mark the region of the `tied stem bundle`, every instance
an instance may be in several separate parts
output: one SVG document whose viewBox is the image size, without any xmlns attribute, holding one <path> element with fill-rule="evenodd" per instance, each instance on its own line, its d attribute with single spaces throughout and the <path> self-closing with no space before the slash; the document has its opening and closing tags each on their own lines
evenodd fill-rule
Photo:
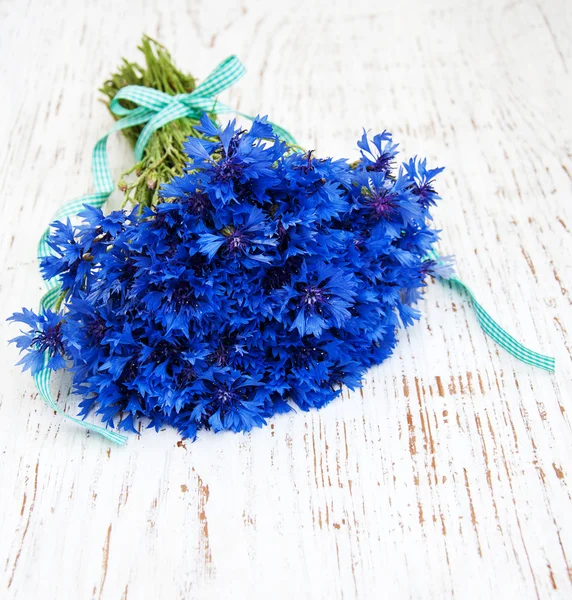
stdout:
<svg viewBox="0 0 572 600">
<path fill-rule="evenodd" d="M 118 183 L 119 189 L 125 193 L 124 205 L 130 203 L 141 206 L 151 206 L 159 202 L 158 191 L 161 185 L 182 174 L 182 169 L 187 159 L 183 147 L 184 141 L 190 136 L 195 137 L 199 136 L 195 128 L 200 121 L 192 117 L 184 117 L 166 124 L 154 133 L 145 149 L 143 158 L 122 175 Z M 111 110 L 111 102 L 120 90 L 130 85 L 143 86 L 161 91 L 173 96 L 193 92 L 196 87 L 196 81 L 192 75 L 184 73 L 176 67 L 170 54 L 164 46 L 148 36 L 144 36 L 138 48 L 144 56 L 144 65 L 123 59 L 122 63 L 99 90 L 106 96 L 105 103 L 116 121 L 121 117 Z M 137 125 L 122 131 L 124 135 L 134 148 L 144 125 Z M 126 100 L 120 102 L 127 108 L 135 108 L 135 103 Z"/>
</svg>

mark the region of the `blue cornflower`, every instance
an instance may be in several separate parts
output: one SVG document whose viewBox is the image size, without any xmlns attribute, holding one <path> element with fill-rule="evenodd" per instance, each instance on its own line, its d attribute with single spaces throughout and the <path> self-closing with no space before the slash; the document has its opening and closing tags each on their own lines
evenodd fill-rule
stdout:
<svg viewBox="0 0 572 600">
<path fill-rule="evenodd" d="M 364 169 L 369 172 L 376 172 L 385 173 L 389 172 L 394 165 L 397 152 L 398 144 L 394 144 L 392 136 L 389 132 L 384 131 L 380 134 L 375 135 L 371 141 L 368 139 L 367 132 L 364 130 L 363 136 L 357 144 L 361 151 L 361 161 L 359 167 Z"/>
<path fill-rule="evenodd" d="M 75 290 L 80 288 L 85 284 L 85 280 L 90 270 L 90 263 L 91 257 L 88 253 L 89 247 L 80 242 L 78 229 L 74 228 L 68 218 L 66 222 L 57 221 L 51 224 L 52 234 L 48 240 L 48 244 L 55 254 L 41 258 L 40 265 L 43 277 L 48 280 L 59 276 L 63 290 Z"/>
<path fill-rule="evenodd" d="M 350 315 L 349 309 L 352 305 L 355 294 L 356 280 L 352 273 L 345 273 L 339 269 L 335 269 L 332 265 L 319 265 L 315 273 L 309 273 L 305 262 L 300 269 L 300 275 L 296 277 L 294 285 L 285 286 L 287 300 L 294 304 L 297 313 L 291 325 L 291 329 L 297 329 L 301 337 L 307 334 L 319 337 L 323 330 L 333 327 L 341 328 Z"/>
<path fill-rule="evenodd" d="M 428 207 L 436 205 L 436 201 L 439 200 L 439 196 L 434 189 L 433 185 L 436 176 L 444 170 L 444 168 L 426 169 L 427 159 L 419 160 L 416 156 L 403 165 L 408 176 L 412 182 L 412 193 L 417 197 L 423 208 L 427 209 Z"/>
<path fill-rule="evenodd" d="M 192 418 L 199 423 L 208 424 L 215 432 L 226 430 L 237 432 L 248 432 L 254 427 L 259 427 L 266 424 L 263 413 L 263 403 L 258 399 L 254 390 L 261 385 L 260 381 L 236 371 L 222 372 L 214 371 L 211 380 L 206 382 L 206 394 L 199 398 L 196 406 L 193 410 Z"/>
<path fill-rule="evenodd" d="M 429 259 L 422 262 L 422 273 L 435 277 L 439 277 L 445 279 L 449 279 L 455 276 L 455 260 L 454 256 L 441 256 L 437 259 Z"/>
<path fill-rule="evenodd" d="M 11 322 L 22 322 L 30 328 L 27 332 L 21 331 L 21 335 L 9 341 L 15 343 L 21 352 L 25 352 L 25 356 L 16 364 L 23 365 L 23 370 L 30 369 L 33 376 L 43 368 L 47 356 L 46 367 L 55 370 L 65 367 L 65 349 L 61 331 L 62 321 L 62 315 L 49 309 L 39 314 L 25 308 L 21 312 L 17 312 L 7 319 Z"/>
<path fill-rule="evenodd" d="M 277 181 L 276 171 L 271 167 L 284 151 L 284 147 L 274 135 L 266 117 L 256 119 L 251 130 L 247 132 L 236 127 L 236 121 L 231 121 L 224 129 L 215 126 L 205 113 L 201 119 L 201 124 L 196 129 L 211 139 L 190 138 L 184 143 L 184 148 L 191 161 L 188 167 L 190 180 L 197 183 L 195 189 L 200 189 L 205 191 L 215 206 L 221 207 L 231 202 L 236 202 L 243 191 L 260 201 L 265 199 L 265 190 Z M 161 192 L 162 197 L 167 198 L 176 196 L 180 188 L 180 181 L 175 179 L 173 183 L 164 186 Z M 265 139 L 272 139 L 275 144 L 269 145 Z"/>
<path fill-rule="evenodd" d="M 389 233 L 396 236 L 403 226 L 420 217 L 421 217 L 422 209 L 409 189 L 410 185 L 409 178 L 405 175 L 404 171 L 400 169 L 396 177 L 389 177 L 386 172 L 368 171 L 357 174 L 355 180 L 361 187 L 361 202 L 372 223 L 378 222 L 383 224 Z"/>
<path fill-rule="evenodd" d="M 77 215 L 83 219 L 83 225 L 79 227 L 80 233 L 80 237 L 88 235 L 88 241 L 91 242 L 96 239 L 106 242 L 120 234 L 124 229 L 126 222 L 131 221 L 134 215 L 127 214 L 123 211 L 114 211 L 105 216 L 100 208 L 85 204 L 83 210 Z"/>
<path fill-rule="evenodd" d="M 219 234 L 206 233 L 198 235 L 198 243 L 201 253 L 207 255 L 210 260 L 216 255 L 220 248 L 224 248 L 225 255 L 229 257 L 242 257 L 244 266 L 253 267 L 261 262 L 270 263 L 272 259 L 265 253 L 268 248 L 278 245 L 278 240 L 272 237 L 265 221 L 265 215 L 261 209 L 252 207 L 246 215 L 236 213 L 233 225 L 226 225 Z"/>
</svg>

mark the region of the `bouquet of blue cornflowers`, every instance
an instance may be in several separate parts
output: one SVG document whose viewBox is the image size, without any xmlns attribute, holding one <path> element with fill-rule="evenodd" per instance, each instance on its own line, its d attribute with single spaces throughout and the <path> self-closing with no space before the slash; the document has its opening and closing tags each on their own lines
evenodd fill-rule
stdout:
<svg viewBox="0 0 572 600">
<path fill-rule="evenodd" d="M 387 131 L 370 138 L 365 131 L 358 143 L 361 158 L 353 164 L 344 159 L 321 158 L 283 140 L 266 118 L 256 118 L 248 131 L 232 122 L 220 127 L 207 112 L 162 132 L 138 165 L 135 184 L 120 183 L 134 207 L 105 214 L 101 209 L 87 204 L 79 214 L 81 222 L 55 221 L 47 243 L 53 252 L 40 260 L 43 277 L 60 282 L 58 310 L 16 312 L 11 318 L 30 328 L 14 340 L 25 353 L 20 363 L 36 375 L 46 369 L 67 368 L 72 372 L 75 392 L 81 396 L 80 416 L 97 415 L 106 426 L 135 431 L 142 420 L 151 427 L 175 426 L 182 436 L 194 439 L 199 429 L 246 431 L 265 424 L 272 415 L 298 409 L 321 408 L 337 396 L 344 385 L 352 389 L 360 385 L 365 371 L 392 355 L 398 327 L 411 325 L 421 316 L 416 307 L 428 276 L 450 277 L 451 261 L 430 258 L 438 233 L 431 225 L 431 210 L 439 199 L 433 183 L 442 168 L 428 169 L 426 161 L 415 158 L 397 165 L 397 146 Z M 194 79 L 180 75 L 165 56 L 174 90 L 161 90 L 172 94 L 193 89 Z M 119 75 L 104 87 L 110 97 L 121 87 Z M 126 62 L 133 77 L 145 78 Z"/>
</svg>

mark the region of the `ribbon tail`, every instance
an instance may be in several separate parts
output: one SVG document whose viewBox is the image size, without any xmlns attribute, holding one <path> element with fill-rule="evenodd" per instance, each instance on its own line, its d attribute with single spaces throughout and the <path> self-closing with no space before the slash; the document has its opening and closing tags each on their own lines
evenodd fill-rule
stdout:
<svg viewBox="0 0 572 600">
<path fill-rule="evenodd" d="M 553 373 L 555 370 L 555 358 L 539 353 L 528 348 L 511 335 L 496 321 L 492 317 L 477 300 L 470 288 L 456 277 L 437 277 L 442 282 L 446 282 L 465 293 L 469 298 L 474 309 L 480 326 L 486 335 L 507 352 L 522 362 L 547 371 Z M 439 262 L 440 258 L 434 251 L 431 255 L 433 259 Z"/>
<path fill-rule="evenodd" d="M 48 356 L 45 355 L 44 361 L 44 366 L 34 377 L 36 386 L 45 403 L 51 408 L 66 418 L 78 425 L 90 431 L 94 432 L 119 445 L 123 445 L 127 441 L 127 437 L 118 433 L 97 425 L 86 422 L 81 419 L 76 418 L 66 413 L 56 403 L 51 394 L 50 385 L 52 370 L 47 366 Z"/>
</svg>

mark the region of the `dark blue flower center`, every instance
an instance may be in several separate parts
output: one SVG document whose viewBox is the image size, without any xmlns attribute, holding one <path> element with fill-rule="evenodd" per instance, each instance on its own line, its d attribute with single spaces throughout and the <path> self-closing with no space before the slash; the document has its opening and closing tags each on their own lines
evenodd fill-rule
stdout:
<svg viewBox="0 0 572 600">
<path fill-rule="evenodd" d="M 418 187 L 413 187 L 412 192 L 414 195 L 418 197 L 420 201 L 424 208 L 426 208 L 432 203 L 431 200 L 436 193 L 432 186 L 429 184 L 425 184 Z"/>
<path fill-rule="evenodd" d="M 191 365 L 185 365 L 178 373 L 176 378 L 178 386 L 183 388 L 187 386 L 191 383 L 196 379 L 196 375 L 195 371 Z"/>
<path fill-rule="evenodd" d="M 51 357 L 58 353 L 64 355 L 64 349 L 61 330 L 61 322 L 52 327 L 48 327 L 45 331 L 36 331 L 35 335 L 32 339 L 32 344 L 37 346 L 38 350 L 42 353 L 48 351 Z"/>
<path fill-rule="evenodd" d="M 193 290 L 189 282 L 185 281 L 179 281 L 173 289 L 171 298 L 177 309 L 179 309 L 184 306 L 189 306 L 196 308 L 198 304 L 194 295 Z"/>
<path fill-rule="evenodd" d="M 164 362 L 174 356 L 176 352 L 176 348 L 171 344 L 164 341 L 160 341 L 154 349 L 150 357 L 150 361 L 152 361 L 158 364 Z"/>
<path fill-rule="evenodd" d="M 247 236 L 239 229 L 230 234 L 227 242 L 228 246 L 229 253 L 235 253 L 243 251 L 246 247 L 249 240 Z"/>
<path fill-rule="evenodd" d="M 120 383 L 131 383 L 135 379 L 138 374 L 139 368 L 138 362 L 136 357 L 129 360 L 123 369 L 120 379 Z"/>
<path fill-rule="evenodd" d="M 302 288 L 302 303 L 307 307 L 312 309 L 316 309 L 327 300 L 327 293 L 323 289 L 313 285 L 309 285 Z"/>
<path fill-rule="evenodd" d="M 369 172 L 384 172 L 388 171 L 391 167 L 393 162 L 393 156 L 388 153 L 383 153 L 378 157 L 376 158 L 375 162 L 367 166 L 366 169 Z"/>
<path fill-rule="evenodd" d="M 192 214 L 198 216 L 205 212 L 205 211 L 209 205 L 208 198 L 206 194 L 198 191 L 191 194 L 189 193 L 185 194 L 184 201 L 183 203 L 186 209 Z"/>
<path fill-rule="evenodd" d="M 239 396 L 234 390 L 230 389 L 226 386 L 217 389 L 214 395 L 215 401 L 221 404 L 228 404 L 237 401 L 239 398 Z"/>
<path fill-rule="evenodd" d="M 291 282 L 292 275 L 298 273 L 302 262 L 301 257 L 290 257 L 283 266 L 270 267 L 266 272 L 263 282 L 264 289 L 268 292 L 272 290 L 279 289 Z"/>
<path fill-rule="evenodd" d="M 396 207 L 395 200 L 392 194 L 385 190 L 374 192 L 369 203 L 376 217 L 381 218 L 389 218 L 395 211 Z"/>
<path fill-rule="evenodd" d="M 313 160 L 313 150 L 311 150 L 307 152 L 306 157 L 306 163 L 304 164 L 295 166 L 294 168 L 300 171 L 305 174 L 307 174 L 314 169 L 312 162 Z"/>
<path fill-rule="evenodd" d="M 88 325 L 87 330 L 87 338 L 94 342 L 99 343 L 103 338 L 107 330 L 106 324 L 102 318 L 98 316 Z"/>
<path fill-rule="evenodd" d="M 215 180 L 223 183 L 235 180 L 242 174 L 243 164 L 237 156 L 229 156 L 215 163 L 214 169 L 215 175 Z"/>
<path fill-rule="evenodd" d="M 311 362 L 319 360 L 325 356 L 325 352 L 321 349 L 313 345 L 305 344 L 291 350 L 291 362 L 294 367 L 302 368 L 308 366 Z"/>
</svg>

